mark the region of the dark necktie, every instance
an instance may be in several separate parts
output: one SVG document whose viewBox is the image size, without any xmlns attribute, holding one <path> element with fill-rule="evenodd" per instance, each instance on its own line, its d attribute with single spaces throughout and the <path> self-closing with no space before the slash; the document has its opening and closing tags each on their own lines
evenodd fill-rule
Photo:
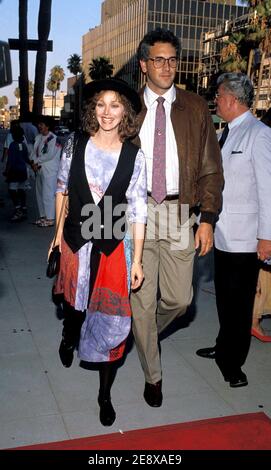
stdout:
<svg viewBox="0 0 271 470">
<path fill-rule="evenodd" d="M 152 196 L 159 205 L 165 198 L 167 193 L 166 192 L 166 120 L 165 109 L 163 104 L 165 100 L 162 96 L 157 99 L 158 104 L 156 111 L 153 154 L 152 182 Z"/>
<path fill-rule="evenodd" d="M 221 137 L 219 141 L 220 148 L 221 150 L 227 138 L 229 132 L 229 128 L 228 124 L 226 124 L 223 130 Z"/>
</svg>

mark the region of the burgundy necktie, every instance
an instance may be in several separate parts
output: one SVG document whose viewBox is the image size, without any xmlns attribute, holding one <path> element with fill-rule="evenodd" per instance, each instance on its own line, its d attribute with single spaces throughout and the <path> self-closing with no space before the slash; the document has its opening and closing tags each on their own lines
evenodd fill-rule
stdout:
<svg viewBox="0 0 271 470">
<path fill-rule="evenodd" d="M 165 100 L 162 96 L 157 99 L 158 104 L 156 111 L 153 154 L 152 182 L 152 191 L 151 193 L 154 200 L 159 204 L 165 199 L 167 193 L 166 190 L 166 120 L 165 109 L 163 104 Z"/>
</svg>

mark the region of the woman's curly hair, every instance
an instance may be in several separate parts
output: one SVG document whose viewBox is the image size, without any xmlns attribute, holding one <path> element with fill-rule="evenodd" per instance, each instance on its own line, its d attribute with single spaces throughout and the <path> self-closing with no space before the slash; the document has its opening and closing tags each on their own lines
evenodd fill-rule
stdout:
<svg viewBox="0 0 271 470">
<path fill-rule="evenodd" d="M 134 137 L 138 134 L 139 126 L 136 114 L 129 100 L 125 96 L 115 91 L 114 92 L 116 95 L 117 100 L 124 106 L 124 115 L 119 125 L 118 131 L 121 142 Z M 99 128 L 99 124 L 96 117 L 95 113 L 95 109 L 98 101 L 103 95 L 106 91 L 106 90 L 95 94 L 89 101 L 86 105 L 83 115 L 82 122 L 82 126 L 83 130 L 90 134 L 91 136 L 95 135 Z"/>
</svg>

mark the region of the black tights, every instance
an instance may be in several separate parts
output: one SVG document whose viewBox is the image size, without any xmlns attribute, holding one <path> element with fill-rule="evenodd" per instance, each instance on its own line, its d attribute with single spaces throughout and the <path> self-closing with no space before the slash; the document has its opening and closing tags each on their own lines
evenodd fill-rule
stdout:
<svg viewBox="0 0 271 470">
<path fill-rule="evenodd" d="M 117 371 L 117 367 L 114 360 L 114 362 L 108 362 L 102 363 L 100 364 L 99 373 L 100 383 L 99 396 L 99 400 L 105 400 L 110 399 L 110 394 L 113 383 L 114 382 Z"/>
<path fill-rule="evenodd" d="M 80 337 L 80 333 L 82 325 L 85 319 L 85 312 L 75 310 L 68 302 L 64 301 L 63 304 L 64 321 L 63 322 L 63 329 L 62 333 L 63 339 L 68 347 L 77 348 L 79 343 Z M 110 399 L 110 392 L 116 375 L 117 369 L 116 361 L 111 362 L 104 362 L 100 363 L 99 368 L 100 387 L 99 390 L 99 399 L 101 400 Z"/>
<path fill-rule="evenodd" d="M 85 319 L 85 312 L 75 310 L 67 301 L 63 301 L 63 312 L 64 316 L 63 327 L 62 335 L 63 339 L 68 347 L 74 347 L 74 348 L 78 347 L 79 342 L 80 338 L 80 333 L 82 325 Z"/>
</svg>

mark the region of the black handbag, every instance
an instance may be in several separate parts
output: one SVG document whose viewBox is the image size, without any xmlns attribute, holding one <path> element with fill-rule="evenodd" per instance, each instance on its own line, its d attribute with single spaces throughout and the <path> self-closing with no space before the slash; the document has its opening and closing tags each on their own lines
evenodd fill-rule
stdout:
<svg viewBox="0 0 271 470">
<path fill-rule="evenodd" d="M 63 199 L 56 229 L 54 239 L 52 245 L 53 247 L 48 259 L 48 262 L 46 271 L 46 275 L 48 278 L 52 278 L 59 273 L 60 267 L 61 251 L 60 253 L 59 246 L 55 246 L 55 244 L 57 237 L 58 232 L 60 228 L 62 218 L 66 207 L 66 203 L 68 194 L 66 191 L 63 195 Z M 76 139 L 76 135 L 75 133 L 74 142 L 74 148 L 78 143 L 78 139 Z M 68 184 L 67 182 L 66 189 L 68 188 Z M 69 175 L 68 178 L 69 180 Z"/>
<path fill-rule="evenodd" d="M 61 254 L 59 250 L 59 246 L 55 246 L 52 250 L 49 257 L 48 262 L 46 273 L 46 275 L 48 278 L 52 278 L 57 274 L 59 273 L 60 265 L 60 260 Z"/>
<path fill-rule="evenodd" d="M 55 244 L 57 236 L 60 226 L 60 222 L 64 212 L 66 205 L 66 196 L 68 195 L 63 195 L 63 199 L 59 218 L 54 238 L 52 245 L 53 247 L 48 259 L 46 273 L 47 278 L 52 278 L 59 273 L 60 267 L 60 263 L 61 253 L 57 244 L 55 247 Z"/>
</svg>

